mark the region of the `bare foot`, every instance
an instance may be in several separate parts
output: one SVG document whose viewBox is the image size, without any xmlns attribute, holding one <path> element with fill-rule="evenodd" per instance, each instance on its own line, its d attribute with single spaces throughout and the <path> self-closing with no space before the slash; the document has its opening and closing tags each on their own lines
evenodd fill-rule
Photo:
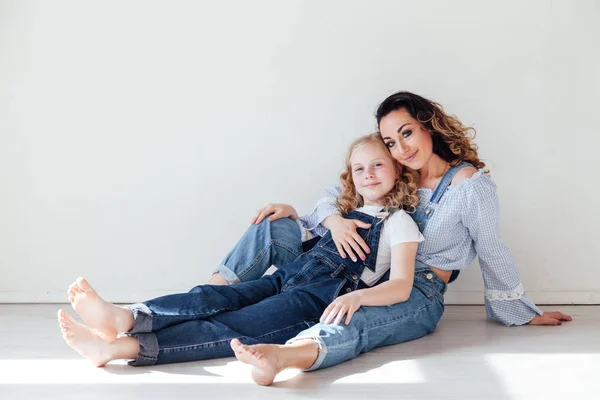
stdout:
<svg viewBox="0 0 600 400">
<path fill-rule="evenodd" d="M 97 367 L 103 367 L 107 362 L 111 360 L 109 348 L 110 344 L 104 341 L 93 331 L 89 328 L 81 324 L 62 309 L 58 311 L 58 321 L 64 338 L 67 344 L 85 358 L 89 360 Z"/>
<path fill-rule="evenodd" d="M 68 292 L 69 296 L 69 300 L 73 308 L 84 320 L 91 327 L 95 330 L 100 338 L 106 341 L 111 342 L 115 341 L 118 333 L 126 332 L 130 330 L 133 325 L 133 316 L 130 310 L 111 304 L 102 299 L 98 294 L 85 279 L 80 277 L 70 285 Z"/>
<path fill-rule="evenodd" d="M 229 285 L 230 283 L 222 277 L 221 276 L 219 273 L 214 273 L 211 277 L 207 283 L 207 284 L 214 285 Z"/>
<path fill-rule="evenodd" d="M 276 345 L 263 344 L 255 345 L 244 345 L 237 339 L 231 340 L 231 346 L 235 353 L 237 359 L 247 364 L 253 365 L 252 378 L 258 385 L 268 386 L 272 384 L 276 376 L 283 368 L 280 364 L 278 354 L 279 347 Z"/>
</svg>

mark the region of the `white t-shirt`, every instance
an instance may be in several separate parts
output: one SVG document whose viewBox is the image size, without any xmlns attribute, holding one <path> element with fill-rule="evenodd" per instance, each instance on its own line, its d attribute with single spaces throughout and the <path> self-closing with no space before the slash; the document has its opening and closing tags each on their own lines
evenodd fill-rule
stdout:
<svg viewBox="0 0 600 400">
<path fill-rule="evenodd" d="M 425 240 L 413 219 L 404 210 L 397 210 L 385 220 L 382 228 L 378 247 L 375 272 L 365 268 L 360 278 L 366 285 L 371 286 L 377 282 L 391 267 L 391 248 L 399 243 L 415 242 L 419 243 Z M 373 216 L 385 208 L 381 206 L 364 206 L 355 210 Z"/>
</svg>

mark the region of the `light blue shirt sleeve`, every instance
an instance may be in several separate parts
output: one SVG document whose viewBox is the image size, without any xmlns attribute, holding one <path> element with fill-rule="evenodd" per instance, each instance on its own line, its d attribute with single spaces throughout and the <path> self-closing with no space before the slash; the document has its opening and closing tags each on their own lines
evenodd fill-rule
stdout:
<svg viewBox="0 0 600 400">
<path fill-rule="evenodd" d="M 323 236 L 329 230 L 321 225 L 321 222 L 331 215 L 337 214 L 341 214 L 335 205 L 337 197 L 341 194 L 341 187 L 337 185 L 333 185 L 328 187 L 327 187 L 311 213 L 301 216 L 300 221 L 303 226 L 312 233 L 316 235 Z"/>
<path fill-rule="evenodd" d="M 486 314 L 488 318 L 494 318 L 506 326 L 527 324 L 536 314 L 542 314 L 541 310 L 526 296 L 520 278 L 518 267 L 509 249 L 500 238 L 499 221 L 499 203 L 494 182 L 487 176 L 483 179 L 473 180 L 465 190 L 464 205 L 462 215 L 463 224 L 468 230 L 473 241 L 475 250 L 479 259 L 485 290 L 485 296 Z"/>
</svg>

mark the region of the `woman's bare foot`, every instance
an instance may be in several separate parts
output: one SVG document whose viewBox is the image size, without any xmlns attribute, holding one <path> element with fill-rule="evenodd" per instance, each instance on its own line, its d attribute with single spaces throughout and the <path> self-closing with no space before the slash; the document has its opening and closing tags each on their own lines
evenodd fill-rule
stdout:
<svg viewBox="0 0 600 400">
<path fill-rule="evenodd" d="M 75 320 L 67 313 L 62 309 L 58 311 L 58 320 L 63 337 L 67 344 L 85 358 L 89 360 L 97 367 L 103 367 L 107 362 L 111 360 L 109 348 L 110 344 L 104 341 L 93 331 L 89 328 L 81 324 Z"/>
<path fill-rule="evenodd" d="M 74 309 L 84 320 L 88 324 L 95 330 L 100 338 L 109 342 L 116 340 L 118 333 L 127 332 L 133 327 L 133 314 L 129 309 L 123 308 L 109 303 L 102 299 L 98 294 L 85 279 L 80 277 L 70 285 L 68 292 L 69 296 L 69 301 Z"/>
<path fill-rule="evenodd" d="M 277 374 L 284 369 L 278 357 L 279 345 L 262 344 L 254 345 L 244 345 L 237 339 L 231 340 L 231 346 L 235 353 L 237 359 L 247 364 L 253 365 L 252 378 L 258 385 L 268 386 L 272 384 Z"/>
</svg>

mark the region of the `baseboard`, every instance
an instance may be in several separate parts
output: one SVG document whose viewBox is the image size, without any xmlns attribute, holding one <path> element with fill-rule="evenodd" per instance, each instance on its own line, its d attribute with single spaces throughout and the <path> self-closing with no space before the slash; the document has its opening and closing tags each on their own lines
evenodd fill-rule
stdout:
<svg viewBox="0 0 600 400">
<path fill-rule="evenodd" d="M 553 292 L 542 291 L 538 292 L 528 292 L 528 297 L 538 305 L 551 304 L 587 305 L 596 304 L 600 304 L 600 292 L 579 292 L 559 291 Z M 37 292 L 15 291 L 5 291 L 0 293 L 0 303 L 67 303 L 67 297 L 65 292 L 49 292 L 41 293 Z M 121 293 L 101 293 L 106 300 L 115 303 L 121 303 L 128 304 L 153 298 L 167 294 L 169 292 L 161 291 L 149 291 L 142 293 L 133 293 L 125 296 Z M 460 292 L 450 291 L 445 295 L 445 303 L 449 305 L 463 305 L 467 304 L 474 305 L 483 304 L 483 292 L 479 291 Z"/>
</svg>

